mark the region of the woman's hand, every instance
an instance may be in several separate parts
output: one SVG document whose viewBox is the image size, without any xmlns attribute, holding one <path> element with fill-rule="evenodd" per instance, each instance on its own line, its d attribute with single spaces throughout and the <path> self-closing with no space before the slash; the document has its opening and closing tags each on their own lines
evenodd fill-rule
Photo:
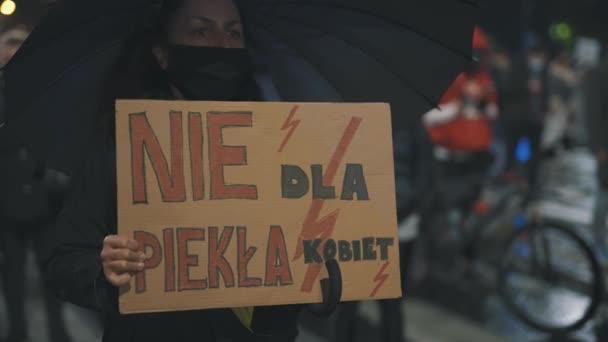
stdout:
<svg viewBox="0 0 608 342">
<path fill-rule="evenodd" d="M 103 244 L 103 248 L 101 252 L 101 256 L 104 274 L 107 280 L 115 286 L 120 287 L 128 284 L 135 273 L 143 270 L 146 257 L 144 253 L 140 251 L 137 241 L 114 235 L 110 235 L 105 238 Z"/>
</svg>

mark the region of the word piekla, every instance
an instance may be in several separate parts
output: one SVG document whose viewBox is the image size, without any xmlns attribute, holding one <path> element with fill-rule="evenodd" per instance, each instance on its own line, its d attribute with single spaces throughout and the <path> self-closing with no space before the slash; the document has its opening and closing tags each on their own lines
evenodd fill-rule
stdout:
<svg viewBox="0 0 608 342">
<path fill-rule="evenodd" d="M 247 244 L 247 227 L 226 226 L 220 231 L 219 227 L 197 228 L 168 228 L 163 230 L 162 238 L 152 233 L 144 231 L 136 231 L 133 236 L 140 244 L 148 256 L 144 264 L 144 271 L 137 273 L 135 280 L 135 293 L 145 293 L 147 288 L 146 277 L 146 271 L 162 267 L 165 276 L 164 292 L 170 292 L 192 290 L 220 289 L 220 280 L 223 279 L 223 287 L 227 288 L 240 287 L 265 287 L 288 286 L 293 284 L 285 238 L 282 227 L 278 226 L 271 226 L 269 232 L 265 253 L 261 256 L 266 258 L 263 278 L 258 275 L 250 275 L 247 267 L 256 254 L 258 248 Z M 207 265 L 207 277 L 192 280 L 190 269 L 206 261 Z M 188 243 L 195 241 L 207 241 L 207 250 L 192 250 L 188 249 Z M 236 265 L 231 264 L 225 255 L 236 247 Z"/>
</svg>

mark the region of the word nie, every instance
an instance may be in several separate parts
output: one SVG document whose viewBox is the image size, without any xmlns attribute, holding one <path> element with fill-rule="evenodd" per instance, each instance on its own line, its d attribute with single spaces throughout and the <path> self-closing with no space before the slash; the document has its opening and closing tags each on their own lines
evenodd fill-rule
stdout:
<svg viewBox="0 0 608 342">
<path fill-rule="evenodd" d="M 149 158 L 152 168 L 151 172 L 156 178 L 163 202 L 186 202 L 186 197 L 183 112 L 169 112 L 170 130 L 170 158 L 165 154 L 145 112 L 129 114 L 132 175 L 132 192 L 134 204 L 147 204 L 148 200 L 145 163 L 145 156 Z M 252 112 L 208 112 L 206 116 L 207 124 L 208 161 L 210 178 L 208 199 L 212 200 L 235 199 L 258 200 L 258 189 L 256 185 L 250 184 L 229 185 L 225 183 L 224 166 L 247 166 L 247 146 L 227 146 L 223 144 L 223 130 L 227 128 L 244 127 L 252 127 Z M 335 186 L 327 186 L 323 184 L 323 166 L 316 164 L 311 166 L 311 178 L 301 167 L 294 165 L 281 165 L 281 189 L 282 197 L 288 199 L 298 199 L 307 195 L 312 188 L 312 199 L 337 199 Z M 192 180 L 192 201 L 203 201 L 206 196 L 206 187 L 203 169 L 204 151 L 203 117 L 201 113 L 191 112 L 188 115 L 187 136 Z M 362 164 L 346 164 L 340 200 L 351 201 L 356 197 L 360 201 L 370 200 Z"/>
</svg>

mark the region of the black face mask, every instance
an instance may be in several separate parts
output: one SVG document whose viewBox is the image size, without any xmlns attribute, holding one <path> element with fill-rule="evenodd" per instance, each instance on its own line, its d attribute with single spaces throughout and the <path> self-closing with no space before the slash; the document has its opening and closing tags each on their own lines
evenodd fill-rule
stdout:
<svg viewBox="0 0 608 342">
<path fill-rule="evenodd" d="M 168 49 L 168 62 L 167 73 L 170 81 L 188 100 L 230 101 L 247 99 L 247 92 L 253 84 L 253 67 L 251 59 L 246 49 L 189 46 L 181 45 L 170 45 Z"/>
</svg>

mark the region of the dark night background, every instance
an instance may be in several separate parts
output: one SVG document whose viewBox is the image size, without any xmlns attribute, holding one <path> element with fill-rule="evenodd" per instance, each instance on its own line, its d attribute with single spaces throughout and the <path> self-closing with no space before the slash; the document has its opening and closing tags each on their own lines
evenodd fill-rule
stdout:
<svg viewBox="0 0 608 342">
<path fill-rule="evenodd" d="M 557 22 L 564 22 L 570 24 L 573 29 L 575 35 L 583 35 L 601 39 L 604 43 L 608 43 L 608 28 L 606 22 L 601 17 L 601 13 L 608 13 L 608 1 L 601 0 L 491 0 L 486 0 L 481 3 L 483 13 L 480 19 L 482 26 L 492 33 L 502 42 L 513 48 L 519 45 L 522 30 L 532 30 L 547 36 L 550 24 Z"/>
<path fill-rule="evenodd" d="M 602 13 L 608 13 L 608 1 L 604 0 L 485 0 L 480 2 L 483 12 L 480 21 L 483 27 L 492 34 L 507 48 L 516 49 L 521 45 L 522 31 L 532 30 L 542 35 L 548 36 L 550 24 L 558 22 L 563 22 L 570 25 L 575 36 L 582 35 L 601 39 L 604 43 L 608 43 L 608 25 L 601 17 Z M 23 23 L 32 27 L 43 13 L 46 6 L 51 0 L 15 0 L 18 9 L 13 16 L 1 18 L 3 26 L 15 22 Z"/>
</svg>

